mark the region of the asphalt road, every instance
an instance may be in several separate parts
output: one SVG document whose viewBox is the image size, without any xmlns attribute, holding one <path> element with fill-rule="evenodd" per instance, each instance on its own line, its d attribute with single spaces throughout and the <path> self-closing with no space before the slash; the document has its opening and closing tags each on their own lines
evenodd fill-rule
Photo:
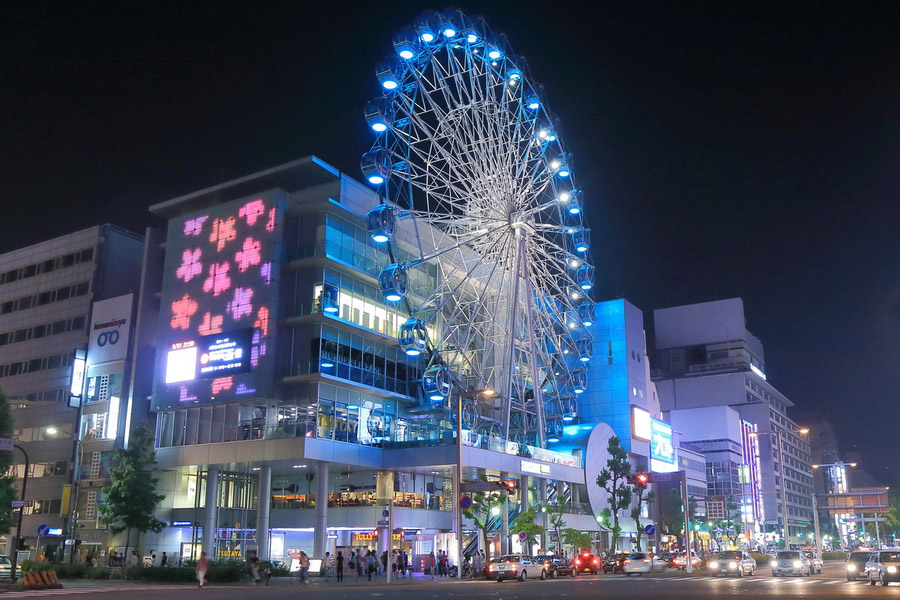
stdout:
<svg viewBox="0 0 900 600">
<path fill-rule="evenodd" d="M 56 590 L 0 593 L 0 599 L 59 596 L 72 598 L 87 597 L 93 600 L 191 599 L 207 597 L 217 600 L 275 599 L 304 597 L 313 600 L 431 600 L 445 598 L 459 600 L 571 600 L 602 598 L 626 598 L 630 600 L 703 600 L 734 597 L 751 598 L 774 597 L 787 599 L 802 598 L 900 598 L 900 584 L 871 587 L 865 581 L 847 582 L 840 564 L 827 565 L 824 573 L 809 577 L 772 577 L 768 568 L 758 570 L 756 574 L 741 579 L 668 573 L 661 577 L 611 575 L 587 576 L 544 581 L 530 580 L 526 582 L 458 581 L 454 579 L 432 582 L 426 580 L 368 583 L 350 578 L 343 584 L 318 580 L 311 586 L 297 588 L 285 580 L 274 580 L 270 587 L 234 586 L 212 586 L 202 589 L 187 586 L 98 584 L 83 582 L 67 584 L 66 589 Z"/>
</svg>

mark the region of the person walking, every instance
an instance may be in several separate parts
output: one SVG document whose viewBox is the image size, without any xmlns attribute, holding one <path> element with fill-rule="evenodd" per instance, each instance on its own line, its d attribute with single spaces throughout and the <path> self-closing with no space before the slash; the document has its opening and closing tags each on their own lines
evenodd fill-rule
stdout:
<svg viewBox="0 0 900 600">
<path fill-rule="evenodd" d="M 473 558 L 473 576 L 477 578 L 480 574 L 483 566 L 482 556 L 480 552 L 476 552 Z"/>
<path fill-rule="evenodd" d="M 381 556 L 380 563 L 381 561 L 381 573 L 386 575 L 388 567 L 388 553 L 386 549 Z"/>
<path fill-rule="evenodd" d="M 335 566 L 336 581 L 340 582 L 343 581 L 344 558 L 341 551 L 337 551 L 337 556 L 335 562 L 336 568 Z"/>
<path fill-rule="evenodd" d="M 401 578 L 405 578 L 409 565 L 409 558 L 407 552 L 403 549 L 401 556 Z"/>
<path fill-rule="evenodd" d="M 205 576 L 208 569 L 208 563 L 207 556 L 206 552 L 201 552 L 201 555 L 195 566 L 197 581 L 198 579 L 198 587 L 203 587 L 206 582 Z"/>
<path fill-rule="evenodd" d="M 433 582 L 435 578 L 436 564 L 437 564 L 435 555 L 432 550 L 429 555 L 429 563 L 431 578 Z"/>
<path fill-rule="evenodd" d="M 367 570 L 368 564 L 367 558 L 363 551 L 363 548 L 360 548 L 357 553 L 356 561 L 357 567 L 357 577 L 360 577 L 364 575 L 364 569 Z"/>
<path fill-rule="evenodd" d="M 166 552 L 164 551 L 160 560 L 160 565 L 161 567 L 165 567 L 167 566 L 168 558 Z"/>
<path fill-rule="evenodd" d="M 330 581 L 329 576 L 330 578 L 330 571 L 333 565 L 333 560 L 331 556 L 330 552 L 326 552 L 325 557 L 323 561 L 323 571 L 325 575 L 325 581 Z"/>
<path fill-rule="evenodd" d="M 376 572 L 376 561 L 374 553 L 371 549 L 366 556 L 367 571 L 368 577 L 368 581 L 372 581 L 372 577 Z"/>
<path fill-rule="evenodd" d="M 439 574 L 442 578 L 448 575 L 447 560 L 447 555 L 445 550 L 440 553 L 440 558 L 438 559 L 439 563 Z"/>
<path fill-rule="evenodd" d="M 310 563 L 309 559 L 305 552 L 301 549 L 299 557 L 300 571 L 300 582 L 305 585 L 309 585 L 309 580 L 308 575 Z"/>
</svg>

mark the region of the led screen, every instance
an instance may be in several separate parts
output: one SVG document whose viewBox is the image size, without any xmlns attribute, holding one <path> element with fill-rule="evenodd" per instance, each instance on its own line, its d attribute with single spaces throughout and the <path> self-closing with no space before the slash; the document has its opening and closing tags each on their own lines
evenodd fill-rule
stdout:
<svg viewBox="0 0 900 600">
<path fill-rule="evenodd" d="M 160 339 L 153 399 L 154 410 L 193 404 L 272 397 L 274 335 L 281 233 L 280 224 L 286 199 L 283 191 L 269 193 L 237 200 L 169 220 L 161 304 Z"/>
</svg>

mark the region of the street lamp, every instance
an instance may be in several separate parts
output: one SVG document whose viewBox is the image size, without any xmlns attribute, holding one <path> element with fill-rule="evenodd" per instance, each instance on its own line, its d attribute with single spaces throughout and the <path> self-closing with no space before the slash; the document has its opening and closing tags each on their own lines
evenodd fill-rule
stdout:
<svg viewBox="0 0 900 600">
<path fill-rule="evenodd" d="M 76 530 L 76 521 L 78 493 L 80 478 L 80 471 L 83 460 L 84 447 L 80 435 L 80 423 L 76 423 L 77 431 L 75 434 L 61 430 L 56 427 L 51 426 L 46 428 L 45 433 L 52 437 L 62 435 L 70 437 L 73 441 L 72 459 L 73 465 L 73 469 L 70 478 L 70 484 L 69 505 L 66 516 L 68 528 L 68 537 L 71 546 L 69 564 L 74 562 Z"/>
</svg>

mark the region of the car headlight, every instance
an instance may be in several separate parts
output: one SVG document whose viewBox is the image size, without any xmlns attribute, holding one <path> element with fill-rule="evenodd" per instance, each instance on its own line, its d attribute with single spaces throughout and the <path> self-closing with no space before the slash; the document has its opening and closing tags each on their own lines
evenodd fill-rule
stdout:
<svg viewBox="0 0 900 600">
<path fill-rule="evenodd" d="M 774 568 L 778 567 L 778 562 L 776 561 L 772 561 L 771 564 L 772 567 Z"/>
<path fill-rule="evenodd" d="M 735 562 L 730 562 L 728 566 L 729 566 L 729 569 L 736 569 L 737 567 L 737 563 Z"/>
<path fill-rule="evenodd" d="M 719 563 L 717 561 L 713 561 L 709 563 L 710 568 L 715 569 L 716 569 L 719 567 Z"/>
<path fill-rule="evenodd" d="M 795 568 L 801 568 L 803 565 L 802 561 L 798 560 L 797 560 L 793 562 L 794 569 Z"/>
<path fill-rule="evenodd" d="M 888 566 L 887 568 L 887 572 L 893 574 L 897 572 L 897 567 L 895 566 Z"/>
<path fill-rule="evenodd" d="M 853 572 L 857 570 L 857 566 L 854 564 L 848 564 L 846 568 L 847 571 L 849 572 Z"/>
</svg>

